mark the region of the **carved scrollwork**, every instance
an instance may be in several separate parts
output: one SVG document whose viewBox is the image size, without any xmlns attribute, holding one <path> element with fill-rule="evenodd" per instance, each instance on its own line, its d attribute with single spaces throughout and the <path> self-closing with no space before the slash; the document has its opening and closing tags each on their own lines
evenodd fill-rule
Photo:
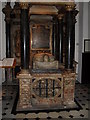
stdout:
<svg viewBox="0 0 90 120">
<path fill-rule="evenodd" d="M 32 90 L 35 97 L 40 98 L 58 98 L 58 96 L 61 97 L 62 95 L 61 96 L 62 92 L 62 81 L 60 77 L 60 79 L 56 78 L 57 79 L 53 78 L 38 78 L 34 79 L 34 81 L 32 83 Z"/>
</svg>

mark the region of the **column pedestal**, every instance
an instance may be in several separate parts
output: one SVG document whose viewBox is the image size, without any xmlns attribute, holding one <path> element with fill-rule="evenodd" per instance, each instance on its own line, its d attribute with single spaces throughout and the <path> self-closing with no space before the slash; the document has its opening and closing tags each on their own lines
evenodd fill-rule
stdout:
<svg viewBox="0 0 90 120">
<path fill-rule="evenodd" d="M 19 80 L 19 99 L 17 108 L 20 109 L 28 108 L 32 107 L 31 103 L 31 99 L 32 95 L 31 97 L 32 89 L 32 76 L 27 72 L 29 71 L 22 71 L 17 77 Z"/>
<path fill-rule="evenodd" d="M 74 103 L 74 98 L 75 84 L 76 74 L 71 71 L 67 71 L 67 72 L 63 74 L 63 82 L 64 90 L 63 97 L 64 95 L 63 101 L 64 105 L 70 104 L 73 105 Z"/>
</svg>

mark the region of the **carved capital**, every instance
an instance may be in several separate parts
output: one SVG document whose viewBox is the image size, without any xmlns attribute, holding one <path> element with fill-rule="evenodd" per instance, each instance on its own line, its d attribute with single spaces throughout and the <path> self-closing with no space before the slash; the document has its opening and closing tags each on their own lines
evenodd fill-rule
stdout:
<svg viewBox="0 0 90 120">
<path fill-rule="evenodd" d="M 20 12 L 21 14 L 20 10 L 20 6 L 18 2 L 15 2 L 14 9 L 13 7 L 13 12 L 18 19 L 20 16 Z"/>
<path fill-rule="evenodd" d="M 58 14 L 58 18 L 59 20 L 63 19 L 64 14 Z"/>
<path fill-rule="evenodd" d="M 10 5 L 10 3 L 7 3 L 5 7 L 5 8 L 2 9 L 2 10 L 5 15 L 5 20 L 8 24 L 10 21 L 10 16 L 12 9 Z"/>
<path fill-rule="evenodd" d="M 71 11 L 75 8 L 75 4 L 69 4 L 71 3 L 67 4 L 66 5 L 66 9 L 67 11 Z"/>
<path fill-rule="evenodd" d="M 28 2 L 20 2 L 20 5 L 21 9 L 28 9 L 29 5 Z"/>
<path fill-rule="evenodd" d="M 19 73 L 24 74 L 29 74 L 29 70 L 27 69 L 21 69 L 21 72 Z"/>
</svg>

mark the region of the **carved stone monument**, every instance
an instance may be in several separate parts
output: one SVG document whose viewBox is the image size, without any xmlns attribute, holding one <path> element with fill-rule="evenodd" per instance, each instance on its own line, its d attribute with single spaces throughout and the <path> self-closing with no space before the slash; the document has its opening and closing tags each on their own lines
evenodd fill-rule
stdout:
<svg viewBox="0 0 90 120">
<path fill-rule="evenodd" d="M 17 75 L 17 77 L 19 80 L 19 98 L 17 107 L 19 110 L 26 109 L 30 109 L 35 110 L 37 107 L 37 110 L 43 109 L 54 108 L 58 108 L 66 106 L 74 106 L 74 101 L 75 81 L 76 75 L 75 71 L 76 67 L 76 62 L 74 62 L 74 58 L 75 38 L 75 25 L 76 21 L 75 16 L 76 16 L 78 12 L 75 7 L 75 3 L 73 2 L 53 3 L 49 3 L 50 5 L 49 6 L 47 2 L 43 4 L 42 2 L 35 4 L 31 2 L 23 2 L 21 3 L 15 3 L 15 5 L 12 12 L 11 18 L 13 22 L 12 22 L 15 27 L 16 31 L 15 39 L 15 44 L 13 44 L 15 48 L 15 53 L 13 51 L 13 54 L 15 54 L 18 65 L 20 66 L 21 70 Z M 15 20 L 19 20 L 16 23 Z M 16 29 L 17 27 L 18 25 L 18 29 Z M 13 50 L 13 45 L 12 48 Z"/>
</svg>

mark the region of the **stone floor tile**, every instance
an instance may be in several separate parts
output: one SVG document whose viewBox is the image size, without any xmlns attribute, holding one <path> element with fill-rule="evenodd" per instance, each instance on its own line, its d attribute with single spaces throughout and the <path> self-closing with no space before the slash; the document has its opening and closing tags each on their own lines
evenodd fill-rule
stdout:
<svg viewBox="0 0 90 120">
<path fill-rule="evenodd" d="M 59 116 L 62 116 L 62 118 L 69 118 L 69 114 L 70 116 L 69 112 L 65 111 L 61 111 L 60 113 L 59 111 Z"/>
<path fill-rule="evenodd" d="M 49 112 L 48 115 L 49 117 L 54 118 L 58 118 L 59 117 L 59 113 L 57 112 Z"/>
<path fill-rule="evenodd" d="M 20 114 L 16 114 L 16 118 L 25 118 L 27 116 L 25 114 L 19 113 Z"/>
<path fill-rule="evenodd" d="M 37 118 L 39 116 L 35 113 L 28 113 L 26 116 L 26 118 Z"/>
<path fill-rule="evenodd" d="M 6 116 L 3 116 L 3 118 L 12 118 L 16 118 L 16 115 L 10 114 L 11 113 L 6 113 Z M 8 120 L 9 119 L 7 119 L 7 120 Z"/>
<path fill-rule="evenodd" d="M 80 114 L 78 111 L 74 110 L 69 112 L 71 116 L 72 115 L 75 116 L 79 116 Z"/>
<path fill-rule="evenodd" d="M 17 91 L 17 87 L 15 86 L 10 86 L 9 89 L 8 94 L 9 92 L 11 96 L 12 94 L 13 99 L 9 101 L 5 100 L 2 101 L 2 108 L 3 118 L 7 119 L 8 120 L 7 118 L 11 118 L 10 120 L 16 119 L 17 120 L 25 120 L 23 119 L 28 120 L 26 119 L 30 120 L 34 120 L 36 117 L 37 119 L 38 120 L 40 117 L 41 119 L 42 120 L 42 115 L 44 119 L 49 118 L 60 118 L 58 119 L 63 118 L 71 118 L 69 117 L 74 118 L 88 118 L 88 109 L 85 108 L 88 108 L 88 104 L 90 101 L 86 100 L 89 99 L 88 96 L 88 91 L 87 87 L 81 84 L 76 84 L 75 96 L 79 97 L 77 98 L 76 99 L 80 105 L 81 105 L 83 109 L 78 111 L 72 110 L 68 112 L 69 111 L 54 112 L 50 112 L 47 114 L 46 112 L 42 113 L 41 112 L 37 114 L 35 113 L 29 113 L 25 115 L 26 114 L 22 114 L 20 113 L 16 115 L 11 114 L 12 109 L 15 98 Z M 4 87 L 2 92 L 5 93 L 6 93 L 6 89 L 5 91 L 6 88 Z M 5 116 L 4 114 L 5 112 Z M 13 89 L 14 88 L 16 89 Z"/>
<path fill-rule="evenodd" d="M 88 110 L 80 110 L 79 113 L 82 114 L 88 114 Z"/>
<path fill-rule="evenodd" d="M 46 113 L 38 113 L 38 117 L 41 118 L 47 118 L 48 116 L 48 114 Z"/>
</svg>

